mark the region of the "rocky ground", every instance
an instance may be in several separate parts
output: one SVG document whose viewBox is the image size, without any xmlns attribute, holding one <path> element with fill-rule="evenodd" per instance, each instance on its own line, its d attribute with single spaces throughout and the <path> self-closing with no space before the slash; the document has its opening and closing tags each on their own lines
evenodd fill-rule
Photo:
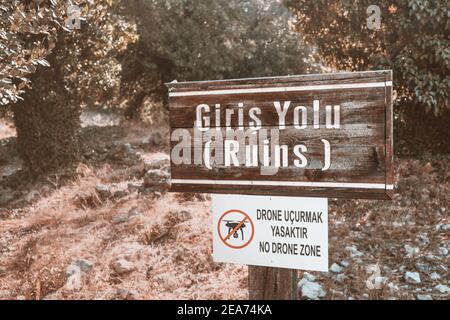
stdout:
<svg viewBox="0 0 450 320">
<path fill-rule="evenodd" d="M 449 252 L 450 246 L 449 184 L 450 180 L 449 156 L 436 156 L 423 159 L 396 159 L 396 193 L 393 201 L 345 200 L 331 200 L 329 210 L 330 273 L 304 273 L 299 284 L 301 294 L 308 298 L 324 297 L 331 299 L 420 299 L 425 300 L 450 298 Z"/>
<path fill-rule="evenodd" d="M 216 264 L 212 260 L 210 196 L 202 194 L 176 194 L 167 192 L 169 177 L 166 132 L 135 124 L 131 125 L 98 127 L 89 122 L 83 129 L 83 162 L 78 166 L 76 178 L 67 181 L 58 175 L 36 182 L 19 181 L 21 166 L 15 148 L 14 131 L 8 128 L 0 138 L 0 299 L 245 299 L 247 295 L 247 267 L 238 265 Z M 395 158 L 397 179 L 396 194 L 393 201 L 345 200 L 330 199 L 329 213 L 330 273 L 299 272 L 299 296 L 304 299 L 450 299 L 449 255 L 450 241 L 449 189 L 450 183 L 449 156 L 435 155 L 419 159 Z"/>
</svg>

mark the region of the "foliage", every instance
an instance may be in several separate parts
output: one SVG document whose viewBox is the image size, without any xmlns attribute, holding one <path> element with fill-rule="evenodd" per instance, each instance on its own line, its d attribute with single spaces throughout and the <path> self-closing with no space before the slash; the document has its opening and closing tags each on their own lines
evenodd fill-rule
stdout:
<svg viewBox="0 0 450 320">
<path fill-rule="evenodd" d="M 75 29 L 65 38 L 65 49 L 62 54 L 61 61 L 66 66 L 65 80 L 74 104 L 99 104 L 103 106 L 107 105 L 119 96 L 121 69 L 121 64 L 118 58 L 121 53 L 126 50 L 129 43 L 137 40 L 134 26 L 114 12 L 116 2 L 109 0 L 98 0 L 82 7 L 84 20 L 79 30 Z"/>
<path fill-rule="evenodd" d="M 269 75 L 303 72 L 306 68 L 304 61 L 306 54 L 290 31 L 288 22 L 290 15 L 281 5 L 273 1 L 213 0 L 204 1 L 174 0 L 139 0 L 136 13 L 141 41 L 148 47 L 149 68 L 163 68 L 168 77 L 175 77 L 179 80 L 196 80 Z M 167 62 L 161 66 L 156 65 L 159 61 L 155 57 Z"/>
<path fill-rule="evenodd" d="M 61 25 L 62 20 L 54 17 L 61 16 L 62 18 L 64 7 L 60 4 L 52 4 L 49 2 L 36 1 L 27 3 L 23 1 L 13 0 L 4 0 L 0 5 L 0 11 L 1 15 L 0 26 L 0 105 L 4 105 L 12 102 L 17 102 L 24 90 L 29 84 L 28 76 L 36 71 L 37 66 L 47 66 L 49 65 L 45 58 L 50 51 L 54 48 L 57 35 L 57 30 Z"/>
<path fill-rule="evenodd" d="M 64 30 L 63 34 L 65 50 L 60 51 L 57 61 L 64 65 L 64 80 L 71 97 L 78 102 L 89 102 L 112 96 L 119 83 L 120 63 L 114 58 L 118 51 L 126 49 L 127 42 L 132 40 L 133 28 L 117 15 L 113 13 L 111 0 L 91 1 L 87 0 L 69 1 L 46 0 L 32 1 L 4 0 L 0 5 L 1 18 L 0 26 L 0 105 L 5 105 L 16 102 L 20 99 L 26 89 L 32 86 L 29 77 L 40 67 L 51 67 L 46 58 L 55 48 L 59 33 Z M 78 5 L 81 11 L 81 28 L 70 30 L 65 27 L 67 16 L 67 6 L 72 5 Z"/>
<path fill-rule="evenodd" d="M 317 46 L 319 55 L 333 68 L 344 70 L 394 69 L 394 83 L 398 96 L 397 102 L 403 105 L 421 105 L 437 114 L 449 109 L 450 81 L 450 48 L 449 44 L 450 24 L 447 0 L 430 1 L 426 0 L 391 1 L 383 0 L 375 2 L 381 9 L 381 30 L 371 30 L 367 29 L 367 7 L 374 3 L 370 0 L 319 0 L 315 1 L 303 0 L 283 0 L 297 16 L 296 28 L 306 42 Z"/>
<path fill-rule="evenodd" d="M 309 72 L 315 68 L 307 63 L 311 51 L 299 41 L 295 32 L 291 31 L 290 21 L 292 17 L 289 11 L 277 1 L 263 0 L 138 0 L 131 2 L 125 1 L 123 9 L 127 14 L 135 19 L 140 42 L 129 50 L 128 55 L 124 60 L 123 80 L 127 82 L 135 99 L 132 103 L 140 104 L 144 98 L 149 95 L 164 97 L 166 93 L 163 83 L 171 80 L 185 81 L 295 74 Z"/>
</svg>

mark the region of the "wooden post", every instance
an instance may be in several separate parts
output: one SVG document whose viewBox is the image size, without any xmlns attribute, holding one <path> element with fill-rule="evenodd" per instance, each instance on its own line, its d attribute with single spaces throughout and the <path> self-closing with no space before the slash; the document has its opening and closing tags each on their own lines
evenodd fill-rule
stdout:
<svg viewBox="0 0 450 320">
<path fill-rule="evenodd" d="M 297 289 L 297 270 L 281 268 L 264 267 L 254 266 L 249 266 L 249 300 L 296 300 L 298 296 Z"/>
</svg>

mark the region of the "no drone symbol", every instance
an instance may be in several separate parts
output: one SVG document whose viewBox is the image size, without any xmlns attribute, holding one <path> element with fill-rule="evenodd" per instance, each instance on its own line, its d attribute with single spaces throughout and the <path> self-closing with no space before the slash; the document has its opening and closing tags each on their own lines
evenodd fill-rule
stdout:
<svg viewBox="0 0 450 320">
<path fill-rule="evenodd" d="M 218 234 L 223 243 L 227 246 L 234 249 L 240 249 L 245 247 L 249 245 L 253 239 L 254 235 L 254 226 L 253 222 L 249 216 L 245 212 L 236 209 L 232 209 L 227 211 L 223 213 L 218 222 Z"/>
</svg>

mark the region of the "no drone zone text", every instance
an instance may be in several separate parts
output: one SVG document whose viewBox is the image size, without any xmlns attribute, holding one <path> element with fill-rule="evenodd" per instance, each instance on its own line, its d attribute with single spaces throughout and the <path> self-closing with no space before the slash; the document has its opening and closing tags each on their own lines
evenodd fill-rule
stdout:
<svg viewBox="0 0 450 320">
<path fill-rule="evenodd" d="M 172 191 L 183 192 L 236 193 L 243 194 L 334 197 L 390 199 L 393 193 L 392 144 L 392 73 L 388 71 L 349 73 L 215 81 L 174 83 L 168 84 L 171 128 L 171 161 Z"/>
</svg>

